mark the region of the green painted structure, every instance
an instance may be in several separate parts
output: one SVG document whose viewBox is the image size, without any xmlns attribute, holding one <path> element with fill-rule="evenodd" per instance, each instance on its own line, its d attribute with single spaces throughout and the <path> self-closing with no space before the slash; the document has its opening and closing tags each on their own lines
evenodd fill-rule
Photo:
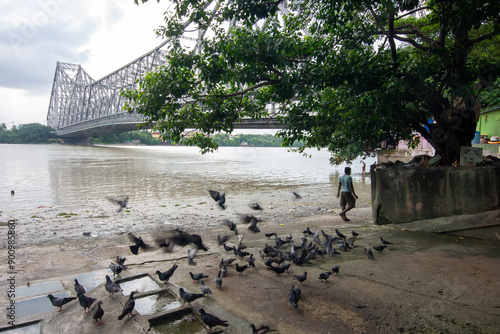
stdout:
<svg viewBox="0 0 500 334">
<path fill-rule="evenodd" d="M 500 136 L 500 106 L 494 108 L 483 111 L 480 114 L 479 120 L 477 124 L 476 130 L 482 135 L 487 135 L 489 139 L 492 136 Z"/>
</svg>

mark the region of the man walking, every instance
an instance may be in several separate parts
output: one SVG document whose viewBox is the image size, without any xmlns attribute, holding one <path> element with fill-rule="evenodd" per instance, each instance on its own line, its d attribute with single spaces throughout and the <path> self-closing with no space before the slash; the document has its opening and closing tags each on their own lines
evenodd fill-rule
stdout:
<svg viewBox="0 0 500 334">
<path fill-rule="evenodd" d="M 341 218 L 345 221 L 351 221 L 346 217 L 346 213 L 355 207 L 356 200 L 358 197 L 355 193 L 352 181 L 352 177 L 350 176 L 351 172 L 351 168 L 347 166 L 344 170 L 345 174 L 339 178 L 339 183 L 337 197 L 338 199 L 340 196 L 340 205 L 342 210 L 339 214 Z"/>
</svg>

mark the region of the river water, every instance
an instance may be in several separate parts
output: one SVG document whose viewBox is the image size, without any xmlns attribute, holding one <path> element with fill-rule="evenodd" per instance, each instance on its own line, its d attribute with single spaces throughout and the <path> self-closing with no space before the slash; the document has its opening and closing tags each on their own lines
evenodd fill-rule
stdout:
<svg viewBox="0 0 500 334">
<path fill-rule="evenodd" d="M 281 148 L 222 147 L 217 152 L 202 155 L 197 147 L 169 146 L 99 146 L 45 145 L 20 145 L 2 144 L 0 148 L 0 182 L 1 186 L 0 211 L 26 209 L 41 206 L 70 206 L 97 203 L 108 197 L 130 196 L 130 202 L 160 201 L 165 199 L 178 200 L 207 196 L 207 189 L 221 190 L 228 194 L 239 195 L 258 192 L 295 191 L 299 193 L 326 190 L 334 196 L 338 182 L 338 177 L 343 174 L 344 165 L 332 167 L 329 163 L 329 153 L 325 150 L 308 150 L 309 157 Z M 352 164 L 352 175 L 358 192 L 369 191 L 370 179 L 361 176 L 361 159 Z M 366 159 L 367 170 L 376 159 Z M 16 195 L 11 196 L 12 189 Z"/>
</svg>

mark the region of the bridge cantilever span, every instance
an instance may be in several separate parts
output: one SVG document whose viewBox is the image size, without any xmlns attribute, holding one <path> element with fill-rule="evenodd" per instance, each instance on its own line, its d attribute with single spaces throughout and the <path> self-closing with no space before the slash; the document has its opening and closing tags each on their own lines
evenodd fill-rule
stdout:
<svg viewBox="0 0 500 334">
<path fill-rule="evenodd" d="M 138 124 L 144 123 L 144 117 L 136 113 L 129 113 L 123 110 L 125 101 L 121 94 L 121 90 L 137 88 L 138 82 L 145 74 L 165 64 L 168 51 L 172 44 L 172 39 L 165 41 L 153 50 L 134 60 L 97 81 L 85 72 L 81 65 L 57 62 L 50 101 L 47 116 L 47 124 L 55 129 L 57 136 L 63 139 L 75 141 L 103 135 L 135 130 Z M 253 119 L 248 119 L 234 125 L 235 128 L 248 129 L 278 129 L 285 128 L 270 111 L 270 117 L 257 120 Z M 199 49 L 206 30 L 198 30 L 195 49 Z M 288 11 L 284 6 L 280 5 L 280 12 L 287 15 Z M 193 22 L 186 22 L 184 26 L 188 26 Z M 185 40 L 191 40 L 186 35 Z"/>
</svg>

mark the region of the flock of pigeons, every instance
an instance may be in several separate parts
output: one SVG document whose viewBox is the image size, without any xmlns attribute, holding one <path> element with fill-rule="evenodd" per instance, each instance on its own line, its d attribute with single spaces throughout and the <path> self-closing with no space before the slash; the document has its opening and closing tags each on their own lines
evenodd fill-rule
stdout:
<svg viewBox="0 0 500 334">
<path fill-rule="evenodd" d="M 358 247 L 354 244 L 359 234 L 354 231 L 348 237 L 335 228 L 335 235 L 329 235 L 323 230 L 311 231 L 308 226 L 304 231 L 299 245 L 296 245 L 292 235 L 288 235 L 283 239 L 273 232 L 264 234 L 270 240 L 274 240 L 274 244 L 266 244 L 263 249 L 259 250 L 259 254 L 266 268 L 272 271 L 278 276 L 289 270 L 291 264 L 302 266 L 316 260 L 318 256 L 322 257 L 326 256 L 331 257 L 342 253 L 338 251 L 348 252 Z M 188 265 L 196 265 L 194 258 L 199 250 L 208 251 L 200 235 L 188 233 L 179 229 L 174 229 L 156 237 L 156 247 L 145 243 L 142 238 L 129 233 L 129 237 L 132 243 L 130 250 L 132 254 L 137 255 L 141 250 L 162 249 L 167 252 L 172 252 L 175 246 L 183 246 L 194 245 L 188 252 Z M 219 270 L 214 280 L 215 286 L 221 290 L 223 279 L 228 275 L 228 268 L 234 264 L 235 271 L 240 275 L 249 268 L 256 267 L 254 255 L 246 250 L 247 246 L 242 243 L 243 237 L 238 231 L 237 224 L 229 220 L 225 220 L 227 227 L 238 238 L 239 242 L 232 246 L 228 246 L 227 242 L 233 235 L 218 235 L 218 245 L 223 247 L 227 254 L 231 252 L 236 256 L 227 259 L 221 258 L 219 264 Z M 53 305 L 61 310 L 63 305 L 77 298 L 84 311 L 85 315 L 97 299 L 85 295 L 85 288 L 75 279 L 74 281 L 77 297 L 60 297 L 48 296 Z M 189 305 L 195 300 L 213 294 L 211 290 L 203 280 L 210 277 L 202 273 L 189 272 L 193 282 L 200 283 L 201 293 L 190 293 L 179 287 L 179 295 L 182 300 Z M 228 327 L 228 322 L 208 313 L 203 309 L 198 310 L 202 321 L 210 330 L 217 326 Z M 253 215 L 240 215 L 241 224 L 248 224 L 247 229 L 255 234 L 261 232 L 256 223 L 262 221 Z M 301 295 L 301 289 L 293 284 L 288 294 L 289 309 L 298 308 Z M 129 297 L 117 319 L 121 320 L 126 316 L 133 316 L 135 304 L 133 291 Z M 115 277 L 128 268 L 124 265 L 126 258 L 117 256 L 116 263 L 112 261 L 109 266 Z M 174 264 L 171 268 L 163 272 L 157 269 L 156 273 L 160 281 L 168 282 L 178 268 L 178 264 Z M 97 326 L 102 323 L 104 312 L 101 306 L 102 301 L 98 301 L 92 314 Z M 225 209 L 225 193 L 209 190 L 211 196 L 221 208 Z M 338 265 L 332 267 L 330 271 L 320 273 L 318 279 L 325 282 L 333 275 L 338 275 L 340 269 Z M 111 295 L 122 290 L 106 275 L 105 289 Z M 252 322 L 250 326 L 253 334 L 264 334 L 272 330 L 266 325 L 255 326 Z M 372 246 L 375 251 L 381 253 L 386 247 L 392 243 L 380 237 L 380 245 Z M 304 271 L 301 275 L 293 275 L 293 279 L 301 284 L 308 279 L 308 272 Z M 128 196 L 124 201 L 113 200 L 120 207 L 118 212 L 127 206 Z M 373 260 L 374 255 L 370 247 L 363 247 L 368 259 Z M 258 211 L 264 209 L 257 203 L 249 205 L 251 209 Z M 242 265 L 238 263 L 236 259 L 245 260 L 248 264 Z M 295 198 L 301 198 L 300 194 L 294 193 Z"/>
</svg>

